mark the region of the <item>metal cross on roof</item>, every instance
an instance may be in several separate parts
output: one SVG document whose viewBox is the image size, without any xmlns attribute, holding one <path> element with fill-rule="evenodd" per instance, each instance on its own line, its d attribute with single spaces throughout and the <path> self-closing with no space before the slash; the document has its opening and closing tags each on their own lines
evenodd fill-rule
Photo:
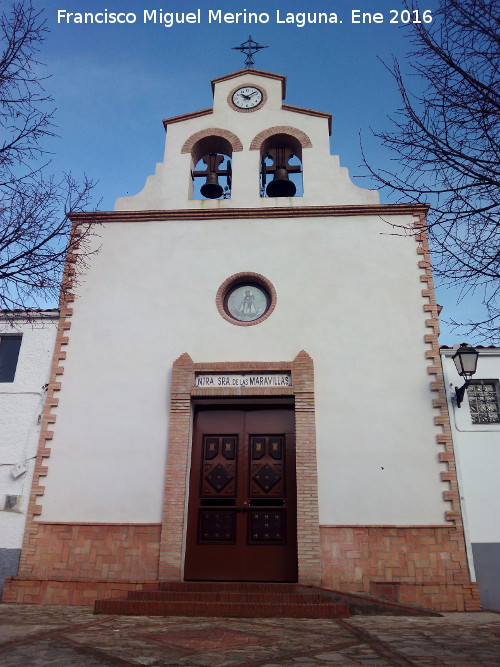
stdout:
<svg viewBox="0 0 500 667">
<path fill-rule="evenodd" d="M 232 47 L 232 49 L 241 51 L 246 54 L 245 64 L 247 68 L 253 68 L 255 63 L 253 55 L 262 49 L 269 47 L 263 46 L 252 40 L 251 35 L 250 35 L 247 41 L 236 47 Z"/>
</svg>

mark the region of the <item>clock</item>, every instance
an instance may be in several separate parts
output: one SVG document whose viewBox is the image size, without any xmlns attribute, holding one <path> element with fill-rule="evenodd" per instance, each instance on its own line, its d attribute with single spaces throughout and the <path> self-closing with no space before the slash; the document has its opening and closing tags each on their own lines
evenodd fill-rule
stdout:
<svg viewBox="0 0 500 667">
<path fill-rule="evenodd" d="M 262 90 L 254 86 L 246 86 L 237 89 L 232 95 L 231 100 L 234 105 L 237 109 L 245 111 L 248 110 L 253 110 L 260 106 L 264 99 L 264 94 Z"/>
</svg>

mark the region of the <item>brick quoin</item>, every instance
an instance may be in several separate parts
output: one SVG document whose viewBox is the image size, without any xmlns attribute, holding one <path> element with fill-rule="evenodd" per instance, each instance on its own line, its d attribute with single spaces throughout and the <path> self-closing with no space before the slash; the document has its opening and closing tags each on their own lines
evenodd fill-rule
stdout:
<svg viewBox="0 0 500 667">
<path fill-rule="evenodd" d="M 439 333 L 439 309 L 436 300 L 426 225 L 425 213 L 415 213 L 416 217 L 414 238 L 417 243 L 418 266 L 423 270 L 419 280 L 426 285 L 420 292 L 424 300 L 423 309 L 425 324 L 430 331 L 424 335 L 424 343 L 431 346 L 425 351 L 425 356 L 428 361 L 428 374 L 434 377 L 430 383 L 430 390 L 435 396 L 432 400 L 432 406 L 440 412 L 433 420 L 440 431 L 436 436 L 436 444 L 445 450 L 438 453 L 438 461 L 447 466 L 447 470 L 441 472 L 441 481 L 449 483 L 449 489 L 443 492 L 443 500 L 451 504 L 451 511 L 445 512 L 445 518 L 452 526 L 444 528 L 436 528 L 434 533 L 430 535 L 427 549 L 433 549 L 432 540 L 446 545 L 448 556 L 442 551 L 443 564 L 450 559 L 451 564 L 446 572 L 447 583 L 446 590 L 441 588 L 438 594 L 427 576 L 425 585 L 413 588 L 408 582 L 400 585 L 400 601 L 409 602 L 419 599 L 416 603 L 442 610 L 476 610 L 480 608 L 478 588 L 476 582 L 471 582 L 468 566 L 455 460 L 443 373 L 441 365 L 438 337 Z M 431 558 L 430 577 L 432 581 L 436 573 L 432 566 L 436 560 L 427 554 L 424 538 L 422 544 L 421 563 Z M 421 535 L 420 529 L 415 526 L 416 535 Z M 443 587 L 446 582 L 439 582 Z"/>
<path fill-rule="evenodd" d="M 54 350 L 51 363 L 39 438 L 33 478 L 26 515 L 26 521 L 19 567 L 19 575 L 31 574 L 32 565 L 28 562 L 29 556 L 36 552 L 36 543 L 38 531 L 38 525 L 36 519 L 43 511 L 37 500 L 44 494 L 45 488 L 41 482 L 48 472 L 46 462 L 52 452 L 49 445 L 53 437 L 52 425 L 56 423 L 56 415 L 53 411 L 58 405 L 59 401 L 58 394 L 62 388 L 60 380 L 65 368 L 60 363 L 66 359 L 66 350 L 69 340 L 67 333 L 71 327 L 71 318 L 73 311 L 70 305 L 75 299 L 73 292 L 76 270 L 77 254 L 81 232 L 78 221 L 73 221 L 68 245 L 71 249 L 66 258 L 61 284 L 59 299 L 59 319 Z M 91 222 L 90 216 L 87 223 Z"/>
</svg>

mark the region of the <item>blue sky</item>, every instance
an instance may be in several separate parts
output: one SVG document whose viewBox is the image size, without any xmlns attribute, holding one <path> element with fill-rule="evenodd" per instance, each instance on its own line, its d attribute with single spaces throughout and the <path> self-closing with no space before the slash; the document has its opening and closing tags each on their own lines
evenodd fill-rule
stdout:
<svg viewBox="0 0 500 667">
<path fill-rule="evenodd" d="M 394 55 L 406 66 L 410 32 L 402 25 L 389 23 L 404 6 L 399 0 L 317 1 L 278 0 L 274 2 L 248 1 L 207 3 L 201 0 L 168 2 L 153 0 L 83 0 L 79 2 L 50 0 L 36 5 L 44 8 L 49 33 L 39 56 L 51 77 L 45 85 L 56 101 L 58 136 L 48 145 L 54 154 L 53 169 L 58 172 L 71 170 L 76 177 L 85 174 L 98 181 L 96 196 L 102 210 L 112 210 L 116 197 L 137 193 L 163 156 L 164 142 L 163 118 L 210 107 L 212 103 L 210 79 L 244 68 L 243 56 L 230 48 L 246 40 L 248 36 L 269 47 L 256 55 L 256 68 L 287 75 L 287 103 L 333 113 L 332 153 L 340 155 L 342 165 L 348 167 L 352 179 L 361 186 L 370 187 L 370 179 L 357 180 L 363 172 L 359 136 L 373 164 L 382 168 L 392 156 L 383 153 L 370 133 L 370 127 L 381 130 L 389 126 L 388 116 L 398 108 L 399 100 L 391 77 L 380 60 L 390 61 Z M 138 22 L 130 25 L 84 25 L 57 23 L 59 9 L 75 12 L 135 12 Z M 202 24 L 177 25 L 167 28 L 160 24 L 142 23 L 143 10 L 161 9 L 165 12 L 194 12 L 201 8 Z M 282 18 L 289 12 L 335 12 L 343 23 L 300 26 L 276 23 L 277 10 Z M 267 24 L 208 24 L 208 9 L 226 12 L 265 12 L 271 17 Z M 438 301 L 445 306 L 444 318 L 468 318 L 473 306 L 455 305 L 455 294 L 439 289 Z M 353 24 L 350 17 L 353 9 L 384 15 L 383 24 Z M 441 342 L 449 345 L 459 342 L 459 333 L 451 332 L 444 324 Z M 421 12 L 436 9 L 436 0 L 425 0 L 419 7 Z"/>
</svg>

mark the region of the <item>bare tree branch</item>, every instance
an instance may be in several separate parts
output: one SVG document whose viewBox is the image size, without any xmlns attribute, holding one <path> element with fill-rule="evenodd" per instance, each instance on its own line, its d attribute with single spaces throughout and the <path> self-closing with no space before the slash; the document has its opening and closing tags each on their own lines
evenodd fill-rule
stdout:
<svg viewBox="0 0 500 667">
<path fill-rule="evenodd" d="M 397 200 L 425 201 L 431 204 L 428 223 L 436 273 L 447 286 L 461 286 L 463 292 L 480 296 L 486 314 L 481 322 L 453 323 L 467 326 L 469 333 L 484 337 L 492 342 L 500 342 L 500 226 L 498 217 L 500 204 L 500 15 L 495 0 L 443 0 L 432 24 L 415 24 L 411 26 L 413 47 L 408 59 L 412 73 L 420 84 L 418 93 L 413 91 L 397 60 L 386 66 L 391 73 L 401 97 L 402 105 L 391 119 L 392 130 L 372 133 L 395 154 L 396 167 L 391 170 L 374 169 L 364 154 L 364 162 L 371 176 Z"/>
<path fill-rule="evenodd" d="M 77 254 L 80 266 L 85 262 L 85 254 L 90 251 L 91 227 L 79 230 L 78 234 L 71 234 L 71 224 L 66 216 L 66 212 L 81 210 L 90 206 L 91 192 L 94 184 L 86 178 L 79 184 L 69 173 L 57 178 L 46 171 L 50 161 L 45 144 L 46 139 L 54 136 L 52 100 L 45 90 L 38 54 L 47 31 L 42 12 L 34 9 L 31 0 L 20 0 L 12 5 L 9 12 L 0 15 L 0 309 L 26 309 L 56 303 L 60 291 L 61 277 L 67 253 L 78 248 Z"/>
</svg>

